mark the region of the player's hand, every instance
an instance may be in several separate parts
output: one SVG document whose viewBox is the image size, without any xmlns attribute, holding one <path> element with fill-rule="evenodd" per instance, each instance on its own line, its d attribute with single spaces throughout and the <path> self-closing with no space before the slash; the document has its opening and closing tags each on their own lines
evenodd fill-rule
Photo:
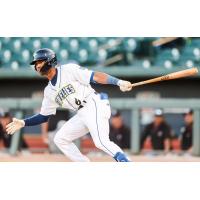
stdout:
<svg viewBox="0 0 200 200">
<path fill-rule="evenodd" d="M 25 126 L 25 124 L 24 120 L 20 120 L 15 118 L 13 118 L 13 121 L 6 126 L 6 130 L 7 134 L 13 135 L 11 134 L 13 134 L 20 129 Z"/>
<path fill-rule="evenodd" d="M 130 91 L 132 89 L 132 85 L 131 82 L 122 80 L 121 79 L 118 83 L 118 87 L 119 86 L 121 91 L 123 92 Z"/>
</svg>

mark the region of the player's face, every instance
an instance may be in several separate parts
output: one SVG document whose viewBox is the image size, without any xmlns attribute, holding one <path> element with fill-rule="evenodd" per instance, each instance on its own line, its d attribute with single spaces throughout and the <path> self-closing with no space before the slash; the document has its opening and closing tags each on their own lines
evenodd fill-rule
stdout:
<svg viewBox="0 0 200 200">
<path fill-rule="evenodd" d="M 41 68 L 44 66 L 45 62 L 46 61 L 37 61 L 35 64 L 36 71 L 41 75 L 42 75 L 42 76 L 46 74 L 46 73 L 41 72 Z"/>
<path fill-rule="evenodd" d="M 187 125 L 188 124 L 189 124 L 193 122 L 193 115 L 189 113 L 187 114 L 186 114 L 184 118 Z"/>
<path fill-rule="evenodd" d="M 155 116 L 154 123 L 154 124 L 158 125 L 162 123 L 164 119 L 162 116 Z"/>
<path fill-rule="evenodd" d="M 111 123 L 113 127 L 117 129 L 121 127 L 123 125 L 123 121 L 121 116 L 116 116 L 118 117 L 112 117 L 111 119 Z"/>
</svg>

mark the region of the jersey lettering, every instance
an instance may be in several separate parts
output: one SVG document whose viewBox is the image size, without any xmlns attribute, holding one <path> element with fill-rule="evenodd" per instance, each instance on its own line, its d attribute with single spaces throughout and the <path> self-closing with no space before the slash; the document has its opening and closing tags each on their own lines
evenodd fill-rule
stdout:
<svg viewBox="0 0 200 200">
<path fill-rule="evenodd" d="M 75 93 L 75 90 L 71 84 L 68 85 L 63 87 L 58 93 L 55 99 L 56 103 L 60 106 L 62 106 L 63 102 L 67 97 L 68 96 L 71 94 Z"/>
</svg>

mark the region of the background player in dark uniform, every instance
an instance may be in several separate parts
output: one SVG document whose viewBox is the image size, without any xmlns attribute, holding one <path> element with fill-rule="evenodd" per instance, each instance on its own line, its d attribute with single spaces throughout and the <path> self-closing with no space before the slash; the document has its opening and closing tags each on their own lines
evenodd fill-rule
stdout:
<svg viewBox="0 0 200 200">
<path fill-rule="evenodd" d="M 189 111 L 185 114 L 184 115 L 185 127 L 184 125 L 181 129 L 181 133 L 182 133 L 180 138 L 181 146 L 181 150 L 187 151 L 191 151 L 192 147 L 192 142 L 193 126 L 193 113 L 191 109 L 190 111 Z"/>
<path fill-rule="evenodd" d="M 123 119 L 120 112 L 116 110 L 115 109 L 112 113 L 110 123 L 110 132 L 109 136 L 111 141 L 112 141 L 122 148 L 123 149 L 129 149 L 130 147 L 130 129 L 124 124 Z"/>
<path fill-rule="evenodd" d="M 12 139 L 12 136 L 7 134 L 6 131 L 6 125 L 12 121 L 12 117 L 10 113 L 9 112 L 5 112 L 0 114 L 0 138 L 3 142 L 4 147 L 6 148 L 10 148 Z M 20 143 L 19 147 L 20 149 L 23 148 L 28 148 L 28 146 L 23 137 L 23 135 L 21 135 Z"/>
<path fill-rule="evenodd" d="M 142 134 L 141 143 L 141 147 L 143 147 L 143 145 L 146 139 L 149 137 L 150 139 L 153 150 L 163 150 L 167 153 L 170 149 L 170 142 L 171 132 L 171 128 L 165 121 L 162 110 L 158 109 L 155 112 L 155 116 L 154 121 L 146 126 Z"/>
<path fill-rule="evenodd" d="M 1 113 L 0 116 L 0 138 L 3 142 L 5 148 L 9 148 L 11 143 L 11 136 L 6 134 L 6 130 L 5 129 L 6 125 L 12 121 L 12 119 L 9 113 L 7 112 L 3 113 Z"/>
</svg>

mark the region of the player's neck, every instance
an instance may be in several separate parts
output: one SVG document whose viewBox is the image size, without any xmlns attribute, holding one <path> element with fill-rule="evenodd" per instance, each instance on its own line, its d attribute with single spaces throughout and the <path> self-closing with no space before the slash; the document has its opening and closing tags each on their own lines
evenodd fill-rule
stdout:
<svg viewBox="0 0 200 200">
<path fill-rule="evenodd" d="M 47 80 L 52 80 L 56 73 L 56 69 L 54 68 L 50 68 L 48 74 L 45 76 L 49 79 Z"/>
</svg>

